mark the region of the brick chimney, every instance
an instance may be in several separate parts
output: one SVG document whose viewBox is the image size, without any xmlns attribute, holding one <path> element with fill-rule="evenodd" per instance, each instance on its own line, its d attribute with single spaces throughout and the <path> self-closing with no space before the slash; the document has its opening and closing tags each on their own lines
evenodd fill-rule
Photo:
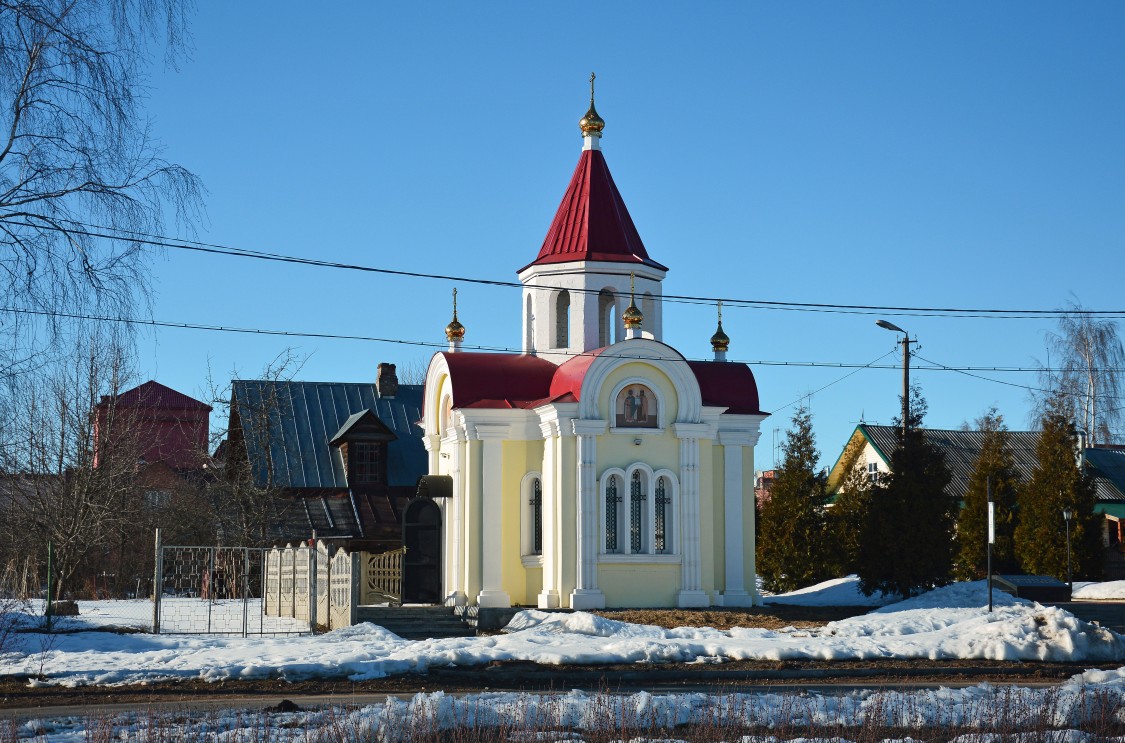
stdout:
<svg viewBox="0 0 1125 743">
<path fill-rule="evenodd" d="M 380 398 L 393 398 L 397 395 L 398 381 L 395 364 L 379 363 L 377 367 L 377 377 L 376 384 Z"/>
</svg>

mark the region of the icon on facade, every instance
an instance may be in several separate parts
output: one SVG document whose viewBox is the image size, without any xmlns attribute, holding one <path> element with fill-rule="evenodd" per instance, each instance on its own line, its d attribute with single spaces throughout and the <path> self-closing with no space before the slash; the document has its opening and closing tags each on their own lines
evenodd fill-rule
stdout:
<svg viewBox="0 0 1125 743">
<path fill-rule="evenodd" d="M 619 428 L 658 428 L 657 400 L 651 389 L 643 385 L 634 384 L 627 386 L 619 393 L 616 406 L 616 421 L 615 426 Z"/>
</svg>

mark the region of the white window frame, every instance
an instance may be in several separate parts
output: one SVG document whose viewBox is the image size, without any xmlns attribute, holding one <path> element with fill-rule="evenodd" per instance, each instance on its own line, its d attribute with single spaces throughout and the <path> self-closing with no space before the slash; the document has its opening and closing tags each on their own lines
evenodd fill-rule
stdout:
<svg viewBox="0 0 1125 743">
<path fill-rule="evenodd" d="M 681 558 L 680 539 L 681 505 L 678 479 L 671 469 L 653 470 L 649 465 L 637 461 L 626 468 L 607 468 L 599 479 L 599 562 L 626 562 L 679 563 Z M 639 473 L 646 497 L 641 517 L 642 549 L 638 553 L 632 550 L 632 531 L 631 484 L 634 471 Z M 656 482 L 659 477 L 667 478 L 666 495 L 670 500 L 666 517 L 666 552 L 655 552 L 655 536 Z M 618 478 L 617 528 L 618 552 L 606 552 L 606 540 L 608 533 L 606 518 L 607 508 L 607 486 L 611 477 Z"/>
</svg>

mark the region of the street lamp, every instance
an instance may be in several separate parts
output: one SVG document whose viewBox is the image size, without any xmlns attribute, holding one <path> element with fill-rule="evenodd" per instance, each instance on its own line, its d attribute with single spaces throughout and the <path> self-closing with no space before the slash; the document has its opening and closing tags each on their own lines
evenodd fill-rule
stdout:
<svg viewBox="0 0 1125 743">
<path fill-rule="evenodd" d="M 909 415 L 909 368 L 910 356 L 909 347 L 911 343 L 917 341 L 911 341 L 907 332 L 889 321 L 878 319 L 875 324 L 880 327 L 895 332 L 904 334 L 901 342 L 903 346 L 903 381 L 902 404 L 902 427 L 904 439 L 908 427 Z"/>
<path fill-rule="evenodd" d="M 1066 526 L 1067 554 L 1067 565 L 1068 585 L 1073 592 L 1073 583 L 1071 565 L 1071 547 L 1069 525 L 1074 513 L 1070 507 L 1064 507 L 1062 513 Z"/>
</svg>

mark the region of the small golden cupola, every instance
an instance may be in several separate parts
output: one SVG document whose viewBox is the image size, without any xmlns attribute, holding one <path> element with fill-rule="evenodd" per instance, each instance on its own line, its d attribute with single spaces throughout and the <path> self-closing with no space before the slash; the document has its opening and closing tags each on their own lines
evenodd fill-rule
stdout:
<svg viewBox="0 0 1125 743">
<path fill-rule="evenodd" d="M 715 361 L 726 361 L 726 353 L 729 347 L 730 339 L 724 331 L 722 325 L 722 303 L 720 299 L 718 303 L 718 323 L 717 328 L 710 340 L 715 356 Z"/>
<path fill-rule="evenodd" d="M 594 85 L 595 75 L 592 71 L 590 78 L 590 105 L 588 110 L 578 123 L 585 141 L 584 149 L 598 149 L 597 141 L 602 135 L 601 133 L 605 126 L 605 122 L 597 113 L 594 102 Z"/>
<path fill-rule="evenodd" d="M 457 289 L 453 289 L 453 317 L 451 321 L 445 328 L 445 333 L 449 342 L 449 351 L 454 352 L 459 351 L 466 331 L 464 326 L 459 322 L 457 314 Z"/>
<path fill-rule="evenodd" d="M 635 274 L 630 274 L 630 305 L 624 312 L 622 316 L 624 327 L 626 331 L 626 338 L 636 338 L 641 337 L 641 328 L 644 320 L 644 316 L 640 309 L 635 305 Z"/>
</svg>

